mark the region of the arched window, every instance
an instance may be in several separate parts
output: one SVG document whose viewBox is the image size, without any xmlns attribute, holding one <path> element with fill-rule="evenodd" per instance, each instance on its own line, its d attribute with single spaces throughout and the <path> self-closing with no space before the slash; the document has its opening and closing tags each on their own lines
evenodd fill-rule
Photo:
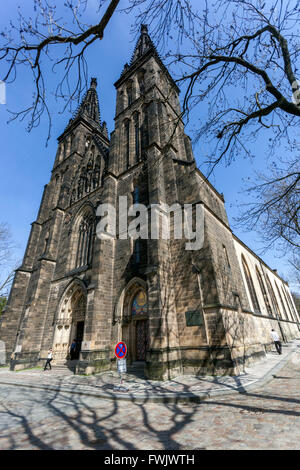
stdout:
<svg viewBox="0 0 300 470">
<path fill-rule="evenodd" d="M 81 171 L 80 177 L 79 177 L 77 185 L 77 198 L 80 199 L 84 194 L 85 185 L 86 177 L 86 170 L 84 166 Z"/>
<path fill-rule="evenodd" d="M 294 317 L 294 314 L 292 310 L 289 301 L 288 303 L 288 299 L 284 288 L 283 285 L 281 286 L 284 298 L 289 311 L 290 316 L 290 320 L 292 321 L 296 321 Z"/>
<path fill-rule="evenodd" d="M 135 142 L 135 162 L 138 162 L 140 159 L 140 144 L 139 140 L 140 140 L 139 134 L 140 136 L 139 127 L 139 115 L 136 111 L 136 113 L 134 113 L 134 124 Z"/>
<path fill-rule="evenodd" d="M 78 229 L 78 240 L 76 258 L 76 268 L 77 268 L 91 264 L 92 251 L 92 247 L 94 228 L 94 218 L 92 214 L 88 214 L 83 217 L 79 224 Z"/>
<path fill-rule="evenodd" d="M 268 313 L 271 317 L 272 315 L 272 309 L 269 300 L 262 277 L 256 265 L 256 272 L 257 276 L 260 286 L 261 290 L 264 300 L 267 310 Z"/>
<path fill-rule="evenodd" d="M 269 294 L 271 298 L 274 310 L 277 317 L 282 318 L 281 315 L 276 298 L 274 291 L 269 278 L 267 274 L 266 277 L 267 285 L 269 293 Z"/>
<path fill-rule="evenodd" d="M 148 145 L 149 141 L 148 128 L 148 110 L 147 105 L 144 105 L 143 108 L 143 114 L 141 126 L 141 155 L 143 159 L 145 156 L 145 149 Z"/>
<path fill-rule="evenodd" d="M 125 148 L 126 167 L 128 170 L 129 166 L 130 148 L 130 121 L 127 119 L 124 123 L 124 130 Z"/>
<path fill-rule="evenodd" d="M 242 262 L 244 273 L 246 280 L 253 307 L 255 313 L 261 313 L 260 308 L 256 294 L 250 271 L 246 262 L 245 258 L 242 256 Z"/>
<path fill-rule="evenodd" d="M 99 186 L 100 182 L 101 172 L 101 158 L 99 154 L 96 159 L 93 171 L 93 177 L 92 175 L 93 185 L 93 189 L 94 189 Z"/>
<path fill-rule="evenodd" d="M 140 202 L 139 199 L 139 188 L 137 185 L 134 189 L 134 191 L 132 193 L 132 198 L 133 204 L 138 204 Z"/>
<path fill-rule="evenodd" d="M 127 105 L 130 106 L 133 100 L 132 97 L 132 85 L 129 85 L 127 88 Z"/>
<path fill-rule="evenodd" d="M 59 154 L 58 161 L 60 161 L 64 159 L 65 157 L 65 146 L 64 142 L 61 142 L 59 146 Z"/>
<path fill-rule="evenodd" d="M 282 310 L 286 319 L 288 319 L 288 317 L 286 311 L 285 306 L 282 299 L 280 291 L 276 282 L 275 280 L 275 282 L 276 287 L 278 294 L 278 296 L 280 300 L 282 306 Z"/>
<path fill-rule="evenodd" d="M 140 92 L 140 94 L 144 94 L 145 90 L 144 78 L 144 74 L 143 72 L 138 75 L 138 80 Z"/>
<path fill-rule="evenodd" d="M 294 316 L 296 322 L 299 322 L 299 318 L 298 313 L 295 308 L 291 298 L 290 292 L 286 289 L 287 297 L 289 301 L 290 306 L 294 314 L 293 316 Z"/>
<path fill-rule="evenodd" d="M 138 239 L 134 241 L 134 262 L 137 264 L 139 264 L 141 260 L 141 246 L 140 239 Z"/>
<path fill-rule="evenodd" d="M 72 140 L 71 135 L 68 135 L 66 141 L 66 156 L 68 156 L 70 154 L 71 150 L 71 146 Z"/>
</svg>

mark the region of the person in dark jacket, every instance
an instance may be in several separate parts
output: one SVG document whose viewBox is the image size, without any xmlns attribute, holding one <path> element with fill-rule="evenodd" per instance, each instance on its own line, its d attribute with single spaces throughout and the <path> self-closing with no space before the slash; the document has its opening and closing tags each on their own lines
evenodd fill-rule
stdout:
<svg viewBox="0 0 300 470">
<path fill-rule="evenodd" d="M 46 363 L 44 369 L 44 371 L 47 370 L 47 369 L 48 364 L 51 371 L 51 362 L 53 358 L 53 354 L 52 349 L 51 347 L 48 352 Z"/>
<path fill-rule="evenodd" d="M 70 358 L 71 360 L 75 359 L 77 344 L 76 339 L 74 339 L 70 347 Z"/>
</svg>

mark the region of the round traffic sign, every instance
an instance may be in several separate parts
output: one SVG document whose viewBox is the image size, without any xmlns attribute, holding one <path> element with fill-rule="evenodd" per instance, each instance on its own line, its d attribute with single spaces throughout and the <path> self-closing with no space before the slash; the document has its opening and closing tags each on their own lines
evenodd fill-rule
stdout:
<svg viewBox="0 0 300 470">
<path fill-rule="evenodd" d="M 126 358 L 125 357 L 127 353 L 127 348 L 126 344 L 122 341 L 118 343 L 115 348 L 115 356 L 120 359 Z"/>
</svg>

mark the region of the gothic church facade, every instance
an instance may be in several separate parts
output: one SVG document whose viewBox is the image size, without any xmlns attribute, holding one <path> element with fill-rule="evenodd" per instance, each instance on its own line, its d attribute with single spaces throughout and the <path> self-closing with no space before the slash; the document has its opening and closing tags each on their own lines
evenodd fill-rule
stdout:
<svg viewBox="0 0 300 470">
<path fill-rule="evenodd" d="M 115 128 L 109 138 L 105 122 L 101 122 L 95 78 L 91 80 L 91 85 L 77 111 L 58 140 L 58 149 L 50 181 L 45 187 L 37 219 L 33 223 L 23 262 L 16 272 L 8 303 L 0 323 L 0 339 L 5 342 L 8 361 L 14 370 L 41 365 L 49 347 L 54 349 L 54 364 L 65 364 L 69 359 L 70 344 L 75 337 L 77 344 L 75 358 L 76 373 L 95 373 L 115 368 L 114 347 L 119 340 L 126 341 L 128 348 L 127 363 L 142 363 L 147 377 L 154 379 L 165 379 L 186 373 L 238 373 L 243 365 L 263 357 L 271 344 L 270 331 L 273 327 L 285 342 L 299 336 L 300 320 L 287 284 L 232 233 L 228 222 L 223 198 L 197 168 L 190 141 L 180 117 L 179 90 L 160 58 L 148 34 L 147 26 L 143 26 L 132 58 L 115 84 L 117 94 Z M 96 233 L 98 205 L 108 203 L 118 208 L 119 196 L 126 196 L 130 204 L 139 203 L 148 206 L 164 203 L 170 206 L 175 203 L 201 205 L 203 217 L 203 242 L 199 250 L 185 250 L 185 239 L 130 239 L 118 231 L 117 237 L 99 238 Z"/>
</svg>

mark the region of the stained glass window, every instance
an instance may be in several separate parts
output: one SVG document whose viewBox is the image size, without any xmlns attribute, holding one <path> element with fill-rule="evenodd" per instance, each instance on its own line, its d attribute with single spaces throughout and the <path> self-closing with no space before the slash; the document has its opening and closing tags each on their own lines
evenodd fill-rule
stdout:
<svg viewBox="0 0 300 470">
<path fill-rule="evenodd" d="M 142 315 L 147 314 L 147 300 L 146 293 L 142 290 L 140 290 L 134 298 L 132 304 L 132 314 L 133 316 L 138 315 Z"/>
</svg>

